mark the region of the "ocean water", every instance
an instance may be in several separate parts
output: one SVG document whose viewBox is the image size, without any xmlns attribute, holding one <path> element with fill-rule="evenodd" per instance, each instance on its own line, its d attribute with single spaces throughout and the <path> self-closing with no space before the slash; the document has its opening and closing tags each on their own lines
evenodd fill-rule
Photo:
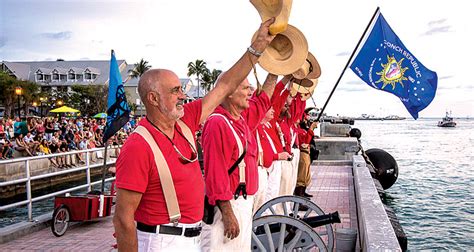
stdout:
<svg viewBox="0 0 474 252">
<path fill-rule="evenodd" d="M 388 152 L 396 159 L 399 169 L 399 176 L 397 182 L 387 191 L 387 204 L 394 209 L 408 238 L 408 250 L 474 250 L 474 120 L 456 119 L 457 127 L 453 128 L 441 128 L 436 126 L 438 119 L 425 119 L 411 120 L 407 119 L 398 121 L 356 121 L 353 127 L 358 128 L 362 131 L 361 143 L 364 149 L 379 148 Z"/>
</svg>

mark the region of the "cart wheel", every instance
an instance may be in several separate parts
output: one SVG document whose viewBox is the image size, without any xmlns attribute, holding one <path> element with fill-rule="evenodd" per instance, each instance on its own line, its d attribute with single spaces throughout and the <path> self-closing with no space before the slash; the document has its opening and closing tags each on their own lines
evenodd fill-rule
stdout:
<svg viewBox="0 0 474 252">
<path fill-rule="evenodd" d="M 52 232 L 56 237 L 60 237 L 65 234 L 66 231 L 68 227 L 70 218 L 70 214 L 69 210 L 63 205 L 61 205 L 55 209 L 53 213 L 51 228 Z"/>
</svg>

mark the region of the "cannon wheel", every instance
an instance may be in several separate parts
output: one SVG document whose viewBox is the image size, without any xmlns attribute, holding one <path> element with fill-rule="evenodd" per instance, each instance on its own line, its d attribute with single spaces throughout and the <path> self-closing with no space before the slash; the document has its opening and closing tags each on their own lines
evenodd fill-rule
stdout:
<svg viewBox="0 0 474 252">
<path fill-rule="evenodd" d="M 283 215 L 299 219 L 310 217 L 314 212 L 317 216 L 326 214 L 315 203 L 308 199 L 303 197 L 297 196 L 281 196 L 268 201 L 258 209 L 254 216 L 254 220 L 259 217 L 266 213 L 274 215 L 282 215 L 277 213 L 275 208 L 279 205 L 279 208 L 283 209 Z M 321 237 L 327 236 L 327 247 L 329 251 L 332 251 L 334 247 L 334 234 L 333 229 L 331 224 L 325 225 L 326 230 L 318 233 Z M 308 207 L 308 211 L 307 209 L 302 216 L 298 210 L 300 205 L 304 205 Z M 288 209 L 288 203 L 292 203 L 292 209 Z"/>
<path fill-rule="evenodd" d="M 51 226 L 52 233 L 57 237 L 59 237 L 65 234 L 67 230 L 69 224 L 70 218 L 70 213 L 68 209 L 63 205 L 61 205 L 55 209 L 53 213 L 52 221 Z"/>
<path fill-rule="evenodd" d="M 296 250 L 307 251 L 314 247 L 319 249 L 317 251 L 328 251 L 328 249 L 321 238 L 312 227 L 300 220 L 291 217 L 278 215 L 271 215 L 267 216 L 264 216 L 254 219 L 252 225 L 252 240 L 251 251 L 276 251 L 280 252 L 285 251 L 291 251 Z M 293 238 L 285 243 L 285 237 L 289 233 L 286 232 L 287 226 L 297 228 Z M 281 223 L 280 232 L 271 234 L 270 225 L 274 223 Z M 263 226 L 265 231 L 265 235 L 256 236 L 256 228 L 262 226 Z"/>
</svg>

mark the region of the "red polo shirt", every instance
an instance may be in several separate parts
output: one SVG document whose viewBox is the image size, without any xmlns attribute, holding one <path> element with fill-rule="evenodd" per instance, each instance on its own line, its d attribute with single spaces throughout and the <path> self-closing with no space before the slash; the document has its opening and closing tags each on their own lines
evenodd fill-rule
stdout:
<svg viewBox="0 0 474 252">
<path fill-rule="evenodd" d="M 139 205 L 135 213 L 135 220 L 150 225 L 166 224 L 170 222 L 156 165 L 151 149 L 145 140 L 139 134 L 132 134 L 128 138 L 122 148 L 116 163 L 116 187 L 138 192 L 143 194 Z M 155 141 L 158 145 L 166 160 L 172 176 L 181 214 L 180 223 L 195 223 L 201 220 L 203 215 L 204 187 L 204 183 L 198 161 L 185 164 L 180 161 L 179 155 L 175 150 L 171 142 L 160 132 L 152 126 L 148 119 L 140 120 L 139 125 L 146 127 L 152 135 Z M 201 99 L 184 105 L 185 114 L 181 119 L 194 133 L 198 128 L 202 110 L 202 104 Z M 185 158 L 191 158 L 192 150 L 182 132 L 178 124 L 175 124 L 175 131 L 172 141 Z"/>
<path fill-rule="evenodd" d="M 298 134 L 299 141 L 300 145 L 303 144 L 310 144 L 311 141 L 314 136 L 314 132 L 310 129 L 306 130 L 300 128 Z"/>
<path fill-rule="evenodd" d="M 260 124 L 257 130 L 263 153 L 263 167 L 268 168 L 272 165 L 273 160 L 278 160 L 278 153 L 273 150 L 272 145 L 275 146 L 275 151 L 276 150 L 276 146 L 274 144 L 272 139 L 268 131 L 269 127 L 269 123 L 267 124 Z"/>
<path fill-rule="evenodd" d="M 212 116 L 206 122 L 203 129 L 202 138 L 206 187 L 206 193 L 210 204 L 215 205 L 215 200 L 231 200 L 239 183 L 239 176 L 238 167 L 229 177 L 228 172 L 229 168 L 235 163 L 239 156 L 237 144 L 234 135 L 225 120 L 220 116 Z M 270 106 L 270 98 L 263 92 L 257 97 L 252 97 L 249 108 L 243 112 L 240 119 L 234 120 L 229 113 L 220 105 L 214 112 L 225 116 L 232 125 L 239 136 L 243 145 L 247 142 L 247 152 L 244 158 L 246 165 L 246 189 L 248 195 L 253 195 L 257 192 L 258 186 L 258 180 L 257 159 L 258 149 L 255 137 L 252 136 L 252 132 L 258 125 L 265 115 Z"/>
</svg>

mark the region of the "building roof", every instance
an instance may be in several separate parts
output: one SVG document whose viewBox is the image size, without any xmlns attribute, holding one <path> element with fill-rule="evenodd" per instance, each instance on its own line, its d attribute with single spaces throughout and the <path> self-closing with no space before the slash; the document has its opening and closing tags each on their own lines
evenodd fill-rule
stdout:
<svg viewBox="0 0 474 252">
<path fill-rule="evenodd" d="M 7 68 L 8 68 L 10 73 L 16 76 L 17 79 L 23 80 L 27 80 L 29 79 L 30 71 L 30 66 L 27 64 L 18 63 L 14 62 L 3 62 Z"/>
<path fill-rule="evenodd" d="M 60 84 L 104 84 L 108 83 L 110 60 L 84 60 L 82 61 L 41 61 L 19 62 L 1 62 L 19 79 L 35 82 L 35 72 L 39 69 L 46 74 L 49 69 L 49 73 L 51 73 L 53 69 L 65 69 L 68 71 L 72 69 L 76 74 L 82 74 L 87 68 L 93 73 L 99 74 L 93 82 L 74 82 L 63 80 L 59 82 L 66 82 Z M 125 70 L 127 66 L 126 60 L 117 60 L 120 70 L 121 68 L 122 77 L 126 77 L 129 73 Z M 126 78 L 122 79 L 126 81 Z M 38 84 L 42 84 L 40 81 Z"/>
</svg>

